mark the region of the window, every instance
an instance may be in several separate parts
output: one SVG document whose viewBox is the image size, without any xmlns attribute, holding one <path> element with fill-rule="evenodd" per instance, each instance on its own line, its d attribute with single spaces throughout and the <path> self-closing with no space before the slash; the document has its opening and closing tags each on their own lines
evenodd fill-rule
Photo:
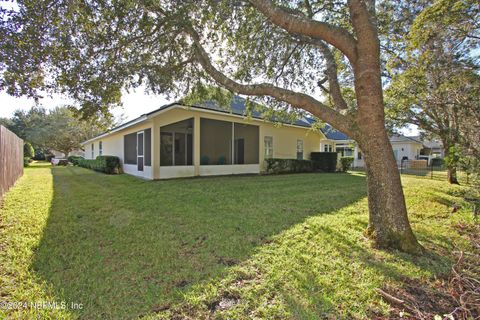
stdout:
<svg viewBox="0 0 480 320">
<path fill-rule="evenodd" d="M 132 134 L 125 135 L 124 138 L 124 163 L 127 164 L 131 164 L 136 165 L 137 163 L 137 133 L 130 133 Z"/>
<path fill-rule="evenodd" d="M 265 154 L 264 155 L 265 159 L 268 159 L 273 158 L 273 137 L 271 136 L 265 136 L 264 139 L 264 150 Z"/>
<path fill-rule="evenodd" d="M 350 157 L 354 156 L 353 154 L 353 150 L 351 148 L 345 147 L 338 147 L 337 145 L 336 150 L 336 152 L 340 154 L 341 157 Z"/>
<path fill-rule="evenodd" d="M 298 160 L 302 160 L 303 158 L 303 140 L 297 140 L 297 158 Z"/>
<path fill-rule="evenodd" d="M 193 165 L 193 118 L 164 126 L 160 128 L 160 166 L 178 166 Z"/>
<path fill-rule="evenodd" d="M 324 147 L 324 152 L 333 152 L 333 146 L 329 144 L 325 144 Z"/>
<path fill-rule="evenodd" d="M 99 155 L 101 156 L 103 153 L 103 144 L 101 140 L 99 143 Z"/>
<path fill-rule="evenodd" d="M 91 146 L 91 159 L 92 159 L 96 158 L 94 156 L 94 143 L 92 143 Z"/>
<path fill-rule="evenodd" d="M 358 151 L 357 158 L 359 160 L 363 159 L 362 158 L 362 152 L 360 151 Z"/>
</svg>

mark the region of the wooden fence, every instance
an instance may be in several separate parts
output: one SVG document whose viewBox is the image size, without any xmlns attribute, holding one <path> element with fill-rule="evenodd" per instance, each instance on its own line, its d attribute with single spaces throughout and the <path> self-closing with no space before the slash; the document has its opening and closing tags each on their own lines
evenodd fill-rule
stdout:
<svg viewBox="0 0 480 320">
<path fill-rule="evenodd" d="M 15 183 L 17 179 L 23 175 L 23 140 L 4 127 L 0 125 L 0 200 L 5 192 Z"/>
</svg>

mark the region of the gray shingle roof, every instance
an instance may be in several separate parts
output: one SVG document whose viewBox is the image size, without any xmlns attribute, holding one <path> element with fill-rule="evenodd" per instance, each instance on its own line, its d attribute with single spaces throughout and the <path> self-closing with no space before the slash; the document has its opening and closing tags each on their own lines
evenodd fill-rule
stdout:
<svg viewBox="0 0 480 320">
<path fill-rule="evenodd" d="M 167 109 L 176 105 L 182 105 L 197 109 L 202 109 L 243 116 L 249 116 L 247 113 L 246 103 L 246 99 L 239 96 L 234 96 L 229 107 L 223 107 L 214 101 L 208 101 L 188 106 L 178 102 L 175 102 L 170 104 L 164 105 L 159 108 L 120 125 L 98 136 L 102 136 L 112 131 L 121 129 L 139 121 L 160 111 Z M 317 121 L 309 116 L 293 121 L 285 119 L 276 118 L 270 119 L 273 121 L 277 121 L 282 123 L 294 125 L 302 127 L 309 128 Z M 337 140 L 348 140 L 349 137 L 327 124 L 321 130 L 328 139 Z M 262 108 L 257 106 L 259 110 L 252 110 L 250 114 L 251 117 L 258 119 L 265 119 L 260 111 Z M 90 139 L 91 140 L 97 137 Z"/>
</svg>

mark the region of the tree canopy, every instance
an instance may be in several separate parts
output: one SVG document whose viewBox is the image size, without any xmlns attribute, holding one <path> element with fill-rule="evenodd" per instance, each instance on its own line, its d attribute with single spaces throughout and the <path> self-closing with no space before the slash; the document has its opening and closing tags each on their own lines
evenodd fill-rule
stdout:
<svg viewBox="0 0 480 320">
<path fill-rule="evenodd" d="M 45 150 L 54 150 L 62 152 L 66 155 L 70 152 L 76 149 L 81 149 L 80 143 L 93 137 L 105 131 L 113 126 L 112 118 L 107 118 L 97 117 L 96 119 L 84 120 L 79 120 L 73 110 L 67 107 L 57 107 L 49 111 L 41 107 L 32 107 L 29 111 L 19 110 L 15 111 L 13 116 L 5 122 L 7 128 L 16 134 L 27 142 L 31 143 L 35 148 Z"/>
<path fill-rule="evenodd" d="M 480 129 L 480 102 L 477 96 L 480 91 L 479 54 L 474 51 L 480 48 L 480 8 L 472 1 L 441 0 L 426 8 L 412 21 L 403 41 L 406 52 L 389 61 L 393 76 L 387 94 L 390 118 L 399 126 L 410 123 L 416 125 L 427 135 L 440 138 L 444 146 L 448 165 L 450 182 L 457 182 L 455 175 L 457 152 L 462 150 L 468 153 L 479 155 L 478 133 Z"/>
</svg>

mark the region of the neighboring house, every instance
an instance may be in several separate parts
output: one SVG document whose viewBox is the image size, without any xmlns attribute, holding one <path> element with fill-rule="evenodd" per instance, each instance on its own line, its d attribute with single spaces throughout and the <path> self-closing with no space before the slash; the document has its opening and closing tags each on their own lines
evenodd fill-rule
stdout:
<svg viewBox="0 0 480 320">
<path fill-rule="evenodd" d="M 65 154 L 59 151 L 55 150 L 50 150 L 50 153 L 54 155 L 54 158 L 58 159 L 62 159 L 67 157 L 68 156 L 80 156 L 84 157 L 85 156 L 85 152 L 84 151 L 80 149 L 76 149 L 76 150 L 71 151 L 66 157 Z"/>
<path fill-rule="evenodd" d="M 395 158 L 398 164 L 400 165 L 402 160 L 419 160 L 420 152 L 424 147 L 421 141 L 416 139 L 415 137 L 409 137 L 401 135 L 393 135 L 390 139 L 392 146 Z"/>
<path fill-rule="evenodd" d="M 446 155 L 445 154 L 442 142 L 440 140 L 436 139 L 432 139 L 432 140 L 422 140 L 424 147 L 421 152 L 421 155 L 429 156 L 431 158 L 442 158 Z M 421 137 L 416 137 L 417 139 Z"/>
<path fill-rule="evenodd" d="M 327 125 L 323 131 L 327 139 L 322 142 L 322 151 L 330 150 L 338 152 L 340 156 L 353 156 L 354 160 L 353 167 L 362 168 L 365 166 L 363 155 L 356 142 L 351 139 L 346 135 L 334 129 Z M 424 148 L 423 143 L 416 137 L 409 137 L 401 135 L 392 135 L 390 140 L 395 158 L 400 167 L 402 160 L 415 160 L 420 159 L 421 152 Z"/>
<path fill-rule="evenodd" d="M 310 153 L 320 151 L 321 141 L 326 140 L 325 134 L 318 130 L 311 130 L 312 119 L 305 118 L 292 123 L 284 123 L 280 125 L 262 119 L 261 114 L 253 111 L 250 116 L 246 116 L 245 99 L 235 96 L 229 109 L 224 109 L 211 102 L 201 106 L 187 106 L 177 103 L 167 105 L 137 118 L 83 143 L 86 159 L 93 159 L 100 155 L 111 155 L 120 157 L 125 173 L 149 179 L 162 179 L 182 177 L 237 174 L 261 173 L 265 168 L 265 158 L 309 159 Z"/>
</svg>

